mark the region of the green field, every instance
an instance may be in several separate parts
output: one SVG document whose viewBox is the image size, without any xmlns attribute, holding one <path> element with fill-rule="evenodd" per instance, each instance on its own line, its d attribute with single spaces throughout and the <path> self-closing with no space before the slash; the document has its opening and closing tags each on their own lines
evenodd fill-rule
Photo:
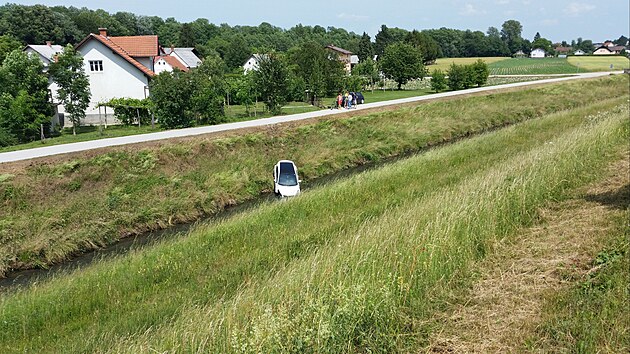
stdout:
<svg viewBox="0 0 630 354">
<path fill-rule="evenodd" d="M 383 352 L 411 352 L 424 342 L 431 329 L 424 326 L 455 288 L 467 286 L 474 277 L 474 265 L 486 255 L 495 240 L 513 237 L 517 229 L 537 222 L 537 210 L 552 200 L 562 200 L 570 191 L 602 175 L 603 167 L 628 144 L 627 77 L 615 77 L 592 81 L 557 85 L 517 92 L 433 103 L 381 114 L 324 122 L 299 128 L 285 136 L 274 132 L 271 140 L 260 134 L 205 145 L 195 152 L 178 146 L 159 151 L 160 162 L 144 158 L 136 167 L 145 166 L 142 175 L 147 178 L 177 159 L 184 160 L 179 167 L 217 151 L 206 163 L 221 155 L 233 155 L 240 163 L 220 161 L 216 166 L 234 166 L 223 173 L 215 170 L 212 178 L 228 182 L 228 175 L 238 175 L 236 181 L 243 181 L 262 157 L 254 152 L 264 147 L 270 163 L 278 158 L 268 143 L 282 144 L 295 156 L 307 180 L 324 166 L 348 166 L 353 158 L 367 159 L 387 155 L 464 134 L 473 127 L 486 129 L 516 118 L 525 122 L 338 181 L 334 185 L 304 192 L 300 197 L 280 203 L 268 203 L 248 213 L 214 224 L 202 225 L 183 238 L 167 242 L 14 292 L 0 295 L 0 347 L 3 352 Z M 93 175 L 96 159 L 74 165 L 74 172 L 60 171 L 56 178 L 67 178 L 69 173 Z M 124 163 L 119 153 L 105 155 L 97 160 L 110 171 L 117 156 L 116 166 Z M 185 172 L 179 171 L 179 184 L 187 184 Z M 264 176 L 268 175 L 267 163 L 262 163 Z M 155 194 L 143 184 L 144 194 Z M 186 152 L 168 158 L 167 153 Z M 147 158 L 150 150 L 138 154 Z M 44 175 L 45 169 L 31 175 Z M 127 174 L 140 172 L 129 168 Z"/>
<path fill-rule="evenodd" d="M 426 66 L 426 67 L 429 72 L 429 74 L 433 71 L 437 69 L 441 70 L 444 72 L 448 71 L 448 70 L 453 63 L 457 65 L 467 65 L 472 64 L 479 59 L 481 59 L 489 65 L 493 63 L 499 62 L 511 59 L 507 57 L 477 57 L 475 58 L 438 58 L 435 64 Z"/>
<path fill-rule="evenodd" d="M 592 71 L 599 71 L 622 70 L 630 67 L 630 58 L 619 56 L 570 56 L 568 59 L 568 63 L 583 70 Z M 610 68 L 612 63 L 612 69 Z"/>
<path fill-rule="evenodd" d="M 557 74 L 574 74 L 578 72 L 578 68 L 570 64 L 567 59 L 557 58 L 542 58 L 538 59 L 528 58 L 513 58 L 489 64 L 489 67 L 491 75 L 534 75 Z M 585 70 L 580 71 L 584 72 Z"/>
</svg>

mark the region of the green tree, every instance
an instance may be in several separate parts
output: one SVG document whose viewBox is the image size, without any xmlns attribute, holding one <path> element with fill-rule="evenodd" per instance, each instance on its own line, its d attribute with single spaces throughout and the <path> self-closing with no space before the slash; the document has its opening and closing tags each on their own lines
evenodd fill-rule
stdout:
<svg viewBox="0 0 630 354">
<path fill-rule="evenodd" d="M 340 87 L 341 81 L 345 74 L 343 64 L 338 60 L 336 56 L 314 41 L 304 43 L 290 52 L 289 56 L 294 74 L 305 82 L 305 89 L 309 91 L 314 102 L 318 98 L 328 95 L 334 94 Z"/>
<path fill-rule="evenodd" d="M 461 44 L 463 35 L 463 31 L 443 27 L 439 29 L 426 30 L 422 32 L 425 33 L 431 37 L 435 42 L 440 44 L 440 47 L 442 55 L 440 57 L 442 56 L 451 58 L 456 57 L 461 57 Z"/>
<path fill-rule="evenodd" d="M 15 50 L 21 49 L 22 45 L 15 37 L 8 35 L 0 35 L 0 66 L 4 61 L 4 60 L 8 54 Z"/>
<path fill-rule="evenodd" d="M 483 60 L 479 59 L 476 62 L 470 65 L 473 73 L 472 83 L 477 85 L 479 87 L 487 83 L 488 78 L 490 73 L 488 66 Z"/>
<path fill-rule="evenodd" d="M 618 39 L 614 41 L 614 45 L 615 44 L 619 46 L 627 46 L 629 41 L 627 37 L 623 35 L 621 35 Z"/>
<path fill-rule="evenodd" d="M 187 74 L 177 69 L 172 72 L 163 72 L 153 78 L 150 84 L 150 97 L 153 107 L 155 113 L 161 126 L 168 129 L 190 127 L 194 121 L 192 112 L 190 109 L 190 99 L 192 95 L 192 85 Z"/>
<path fill-rule="evenodd" d="M 380 80 L 380 75 L 377 63 L 370 58 L 366 60 L 358 63 L 353 69 L 352 74 L 361 77 L 363 80 L 363 84 L 367 86 L 368 84 L 372 86 Z"/>
<path fill-rule="evenodd" d="M 422 79 L 425 74 L 425 69 L 423 64 L 422 55 L 418 49 L 406 43 L 395 43 L 386 48 L 383 57 L 379 62 L 381 69 L 385 76 L 397 82 L 398 86 L 398 90 L 402 90 L 402 86 L 412 79 Z"/>
<path fill-rule="evenodd" d="M 437 93 L 447 88 L 446 80 L 446 76 L 442 70 L 437 69 L 432 72 L 431 79 L 431 88 Z"/>
<path fill-rule="evenodd" d="M 7 55 L 0 69 L 0 95 L 2 99 L 0 106 L 0 125 L 3 131 L 0 135 L 4 136 L 2 144 L 27 142 L 38 139 L 40 135 L 40 124 L 44 125 L 44 133 L 48 133 L 50 118 L 53 112 L 48 95 L 48 80 L 43 72 L 43 65 L 37 56 L 28 55 L 20 50 L 15 50 Z"/>
<path fill-rule="evenodd" d="M 493 27 L 489 27 L 487 33 L 487 51 L 485 55 L 490 56 L 510 56 L 511 54 L 509 49 L 507 45 L 501 38 L 500 32 L 497 28 Z"/>
<path fill-rule="evenodd" d="M 521 49 L 523 39 L 522 38 L 522 26 L 519 21 L 513 20 L 508 20 L 503 23 L 501 32 L 501 36 L 503 40 L 509 48 L 511 54 L 515 53 Z"/>
<path fill-rule="evenodd" d="M 50 69 L 50 73 L 53 80 L 58 86 L 57 94 L 59 99 L 63 104 L 66 112 L 69 116 L 70 120 L 73 124 L 73 134 L 76 135 L 76 127 L 81 125 L 81 121 L 85 118 L 85 114 L 89 104 L 91 95 L 90 90 L 90 86 L 88 77 L 85 73 L 83 59 L 73 46 L 68 44 L 57 58 L 57 61 L 51 64 Z"/>
<path fill-rule="evenodd" d="M 286 64 L 282 57 L 274 52 L 265 55 L 261 55 L 259 59 L 259 68 L 252 73 L 256 90 L 264 102 L 270 112 L 274 114 L 280 114 L 281 108 L 286 102 L 286 98 L 288 94 L 288 86 L 289 72 Z"/>
<path fill-rule="evenodd" d="M 212 56 L 205 59 L 201 65 L 194 70 L 184 76 L 188 75 L 192 84 L 192 90 L 190 98 L 190 102 L 191 112 L 198 124 L 216 124 L 224 121 L 225 116 L 223 94 L 226 85 L 224 78 L 225 74 L 224 69 L 225 65 L 218 56 Z"/>
<path fill-rule="evenodd" d="M 192 26 L 188 23 L 186 23 L 181 25 L 179 35 L 178 45 L 182 47 L 194 47 L 196 43 L 195 44 L 195 40 Z"/>
<path fill-rule="evenodd" d="M 450 67 L 447 74 L 448 75 L 447 84 L 450 89 L 454 91 L 459 90 L 470 87 L 472 84 L 470 74 L 472 73 L 463 65 L 458 65 L 454 63 Z"/>
<path fill-rule="evenodd" d="M 424 65 L 428 65 L 434 63 L 437 58 L 441 55 L 439 45 L 430 36 L 422 32 L 415 30 L 408 33 L 405 40 L 409 45 L 410 44 L 419 49 L 422 54 L 423 60 Z"/>
<path fill-rule="evenodd" d="M 255 103 L 257 95 L 254 84 L 253 79 L 253 75 L 243 74 L 236 80 L 235 91 L 235 97 L 238 103 L 245 106 L 247 115 L 251 117 L 251 108 Z M 303 93 L 305 89 L 301 88 L 301 92 Z"/>
<path fill-rule="evenodd" d="M 359 42 L 359 46 L 357 54 L 360 63 L 368 59 L 372 59 L 374 54 L 373 44 L 372 44 L 370 36 L 366 33 L 364 32 Z"/>
<path fill-rule="evenodd" d="M 223 58 L 225 63 L 230 70 L 241 68 L 248 58 L 250 58 L 252 54 L 252 50 L 247 44 L 244 37 L 241 35 L 237 35 L 230 39 L 227 44 Z"/>
<path fill-rule="evenodd" d="M 533 42 L 535 42 L 541 38 L 541 36 L 539 32 L 536 32 L 536 33 L 534 37 Z"/>
</svg>

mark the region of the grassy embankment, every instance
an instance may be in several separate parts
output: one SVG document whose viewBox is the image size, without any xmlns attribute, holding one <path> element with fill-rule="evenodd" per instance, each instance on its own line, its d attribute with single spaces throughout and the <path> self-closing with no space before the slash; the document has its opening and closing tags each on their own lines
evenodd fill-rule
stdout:
<svg viewBox="0 0 630 354">
<path fill-rule="evenodd" d="M 187 237 L 103 263 L 15 293 L 3 295 L 0 300 L 0 347 L 5 351 L 112 351 L 149 352 L 155 350 L 227 352 L 232 351 L 272 352 L 276 351 L 379 352 L 406 350 L 426 339 L 428 329 L 424 324 L 454 287 L 465 286 L 473 276 L 471 267 L 489 251 L 490 244 L 537 220 L 537 209 L 549 201 L 563 199 L 568 191 L 597 177 L 605 165 L 623 149 L 628 138 L 627 93 L 620 98 L 590 102 L 565 112 L 549 114 L 506 129 L 477 137 L 344 180 L 331 187 L 313 190 L 285 203 L 273 203 L 220 224 L 203 226 Z M 331 136 L 333 126 L 338 130 L 364 120 L 375 122 L 372 116 L 299 128 L 313 133 L 324 126 Z M 541 102 L 551 91 L 560 97 L 561 85 L 517 94 Z M 402 112 L 428 113 L 436 107 L 422 106 L 401 111 L 389 125 L 402 119 Z M 444 102 L 442 109 L 459 107 L 458 124 L 466 117 L 459 102 Z M 580 84 L 584 92 L 594 92 L 606 80 Z M 467 107 L 479 100 L 497 101 L 498 96 L 463 100 Z"/>
<path fill-rule="evenodd" d="M 167 142 L 149 149 L 122 148 L 90 158 L 78 158 L 64 163 L 36 165 L 0 177 L 0 195 L 3 207 L 0 211 L 0 274 L 11 268 L 30 267 L 60 261 L 78 251 L 110 244 L 126 234 L 167 227 L 172 223 L 193 220 L 204 214 L 211 214 L 229 205 L 244 201 L 270 189 L 269 171 L 277 160 L 287 157 L 296 161 L 306 181 L 349 167 L 422 148 L 458 137 L 574 107 L 587 106 L 604 100 L 627 99 L 628 93 L 627 76 L 567 83 L 520 91 L 432 103 L 349 118 L 331 118 L 295 128 L 270 128 L 259 132 L 228 138 L 198 138 L 180 142 Z"/>
<path fill-rule="evenodd" d="M 528 340 L 528 349 L 534 351 L 568 351 L 576 353 L 589 353 L 600 352 L 621 353 L 630 351 L 630 291 L 629 287 L 630 275 L 630 253 L 628 221 L 628 212 L 610 223 L 610 238 L 605 241 L 607 246 L 591 261 L 591 268 L 585 277 L 567 277 L 567 281 L 575 283 L 568 289 L 551 296 L 543 308 L 543 321 L 535 333 Z"/>
</svg>

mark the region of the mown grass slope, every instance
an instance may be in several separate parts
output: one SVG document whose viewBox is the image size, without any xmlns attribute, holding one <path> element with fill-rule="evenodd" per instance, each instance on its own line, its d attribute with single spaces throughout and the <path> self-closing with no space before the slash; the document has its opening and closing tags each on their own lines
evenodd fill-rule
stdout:
<svg viewBox="0 0 630 354">
<path fill-rule="evenodd" d="M 0 347 L 5 351 L 122 351 L 283 352 L 292 351 L 345 352 L 387 352 L 409 349 L 426 338 L 425 318 L 433 312 L 449 289 L 467 283 L 473 263 L 484 257 L 492 240 L 511 236 L 515 229 L 536 221 L 536 209 L 548 201 L 562 199 L 567 191 L 597 177 L 599 169 L 624 146 L 628 138 L 627 98 L 617 98 L 548 115 L 494 133 L 490 133 L 340 181 L 336 186 L 310 191 L 290 201 L 269 204 L 218 225 L 204 225 L 184 239 L 167 242 L 151 249 L 112 260 L 0 298 Z"/>
<path fill-rule="evenodd" d="M 42 266 L 62 260 L 76 252 L 113 243 L 123 236 L 141 231 L 167 227 L 172 223 L 188 221 L 254 197 L 270 189 L 269 175 L 273 165 L 278 159 L 288 158 L 296 161 L 306 181 L 350 167 L 419 149 L 456 138 L 563 110 L 590 105 L 603 100 L 628 97 L 628 79 L 625 75 L 603 79 L 553 85 L 513 92 L 424 104 L 392 111 L 341 119 L 324 119 L 317 123 L 287 129 L 271 128 L 262 132 L 227 138 L 204 138 L 166 144 L 150 149 L 119 149 L 90 158 L 77 159 L 57 164 L 38 164 L 14 174 L 3 174 L 0 181 L 0 274 L 12 268 Z"/>
</svg>

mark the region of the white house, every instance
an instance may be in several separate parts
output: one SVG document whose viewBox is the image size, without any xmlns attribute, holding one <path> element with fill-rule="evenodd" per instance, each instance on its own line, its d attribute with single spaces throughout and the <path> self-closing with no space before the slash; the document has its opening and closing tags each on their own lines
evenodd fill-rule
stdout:
<svg viewBox="0 0 630 354">
<path fill-rule="evenodd" d="M 175 58 L 187 68 L 189 69 L 198 67 L 202 62 L 200 58 L 194 53 L 194 48 L 177 48 L 171 47 L 169 48 L 162 48 L 161 50 L 164 54 Z"/>
<path fill-rule="evenodd" d="M 609 46 L 603 45 L 596 49 L 593 53 L 593 55 L 617 55 L 621 53 L 625 48 L 624 46 L 613 46 L 615 45 Z"/>
<path fill-rule="evenodd" d="M 574 54 L 574 55 L 578 56 L 582 56 L 586 54 L 583 50 L 579 49 L 575 51 Z"/>
<path fill-rule="evenodd" d="M 537 48 L 531 51 L 530 56 L 532 58 L 545 58 L 546 54 L 546 51 L 540 48 Z"/>
<path fill-rule="evenodd" d="M 247 73 L 251 71 L 256 71 L 258 68 L 259 64 L 259 60 L 260 54 L 254 54 L 244 63 L 243 68 L 244 73 Z"/>
<path fill-rule="evenodd" d="M 22 50 L 31 55 L 37 55 L 44 65 L 45 69 L 54 61 L 55 56 L 63 51 L 63 46 L 59 45 L 53 45 L 51 41 L 47 41 L 45 45 L 39 45 L 29 44 Z"/>
<path fill-rule="evenodd" d="M 166 71 L 171 72 L 176 68 L 182 71 L 186 72 L 191 70 L 179 61 L 179 60 L 172 56 L 160 56 L 155 58 L 154 71 L 156 75 Z"/>
<path fill-rule="evenodd" d="M 157 36 L 136 36 L 108 37 L 106 29 L 99 29 L 100 34 L 90 34 L 76 46 L 77 51 L 83 56 L 85 71 L 89 78 L 90 83 L 91 99 L 84 124 L 98 124 L 102 117 L 99 113 L 98 104 L 117 97 L 144 99 L 148 96 L 149 81 L 155 74 L 154 70 L 155 60 L 160 54 Z"/>
</svg>

